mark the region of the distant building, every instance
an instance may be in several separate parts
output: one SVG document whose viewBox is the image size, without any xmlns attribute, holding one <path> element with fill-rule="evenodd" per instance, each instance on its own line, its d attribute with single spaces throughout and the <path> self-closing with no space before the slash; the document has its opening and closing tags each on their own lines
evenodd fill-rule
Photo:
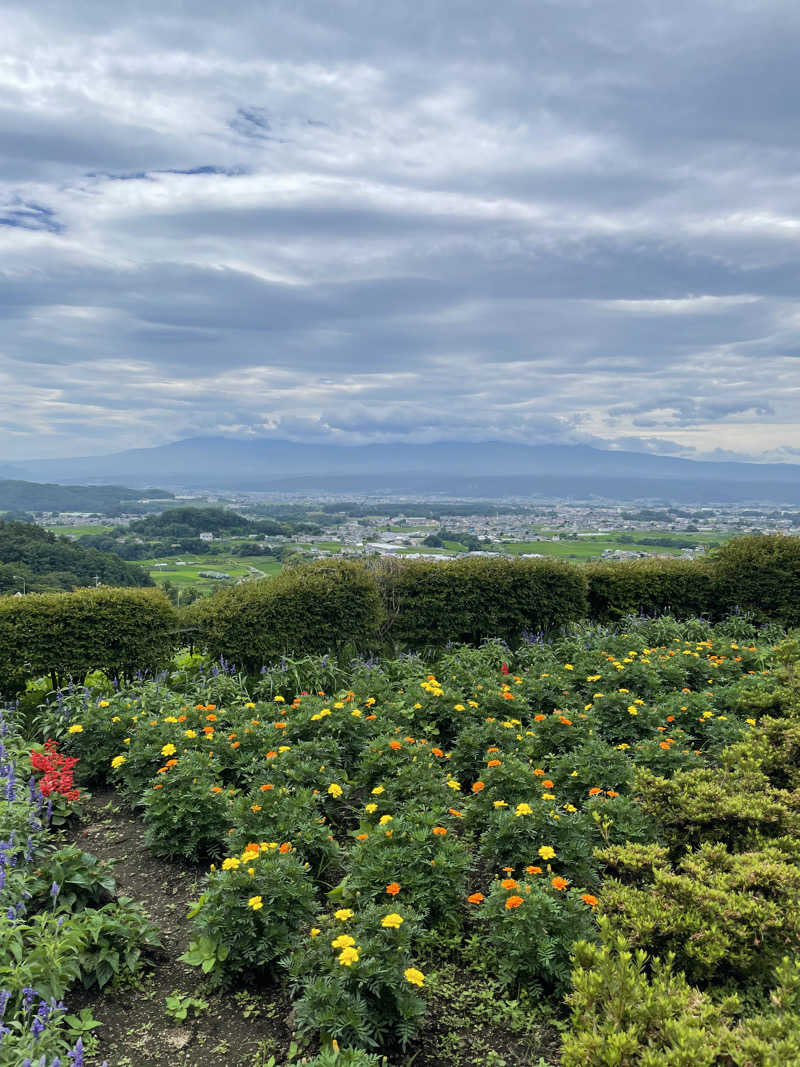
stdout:
<svg viewBox="0 0 800 1067">
<path fill-rule="evenodd" d="M 214 540 L 214 536 L 212 532 L 202 532 L 198 534 L 201 541 L 210 542 Z"/>
</svg>

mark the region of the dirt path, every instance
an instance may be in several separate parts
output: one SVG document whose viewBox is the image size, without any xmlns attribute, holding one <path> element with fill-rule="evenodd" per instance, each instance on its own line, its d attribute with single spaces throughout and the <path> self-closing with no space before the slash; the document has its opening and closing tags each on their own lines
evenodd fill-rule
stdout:
<svg viewBox="0 0 800 1067">
<path fill-rule="evenodd" d="M 266 1067 L 273 1055 L 280 1063 L 289 1047 L 291 1032 L 285 1021 L 292 1007 L 278 989 L 223 994 L 207 991 L 197 970 L 177 960 L 188 946 L 190 923 L 185 919 L 189 902 L 196 898 L 203 870 L 153 857 L 143 844 L 143 827 L 113 792 L 98 791 L 89 803 L 88 822 L 76 833 L 76 843 L 100 858 L 114 861 L 119 895 L 128 896 L 142 904 L 148 916 L 161 933 L 163 949 L 138 986 L 92 995 L 73 993 L 68 1002 L 73 1011 L 87 1006 L 104 1025 L 97 1032 L 100 1047 L 92 1062 L 108 1061 L 109 1067 L 211 1067 Z M 178 993 L 208 1001 L 208 1009 L 179 1023 L 165 1013 L 165 998 Z"/>
</svg>

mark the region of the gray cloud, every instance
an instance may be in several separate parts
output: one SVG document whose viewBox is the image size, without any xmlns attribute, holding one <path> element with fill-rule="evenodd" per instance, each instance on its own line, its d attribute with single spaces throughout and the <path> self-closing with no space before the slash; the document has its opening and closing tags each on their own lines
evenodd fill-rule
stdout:
<svg viewBox="0 0 800 1067">
<path fill-rule="evenodd" d="M 357 441 L 464 439 L 554 440 L 721 458 L 738 453 L 793 461 L 800 446 L 799 186 L 796 114 L 800 12 L 790 0 L 679 0 L 668 6 L 619 1 L 455 1 L 452 5 L 354 4 L 345 0 L 237 4 L 221 21 L 217 4 L 146 0 L 121 10 L 95 0 L 33 0 L 7 9 L 8 34 L 0 48 L 0 320 L 0 460 L 141 446 L 203 431 Z"/>
</svg>

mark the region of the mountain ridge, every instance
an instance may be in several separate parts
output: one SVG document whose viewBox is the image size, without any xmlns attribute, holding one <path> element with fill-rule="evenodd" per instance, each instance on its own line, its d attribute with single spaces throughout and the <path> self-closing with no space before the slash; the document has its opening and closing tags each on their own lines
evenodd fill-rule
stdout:
<svg viewBox="0 0 800 1067">
<path fill-rule="evenodd" d="M 341 491 L 358 491 L 361 484 L 396 492 L 464 492 L 468 495 L 508 495 L 516 491 L 516 495 L 598 496 L 626 499 L 674 496 L 678 499 L 720 501 L 773 500 L 778 503 L 800 503 L 800 465 L 697 460 L 620 450 L 601 450 L 588 445 L 527 445 L 494 441 L 480 443 L 451 441 L 428 444 L 371 444 L 361 445 L 301 443 L 274 438 L 236 438 L 220 436 L 197 436 L 158 446 L 126 450 L 105 455 L 0 464 L 0 477 L 18 477 L 62 483 L 77 479 L 93 485 L 113 481 L 139 486 L 156 484 L 167 487 L 289 491 L 294 483 L 312 492 L 338 487 Z"/>
</svg>

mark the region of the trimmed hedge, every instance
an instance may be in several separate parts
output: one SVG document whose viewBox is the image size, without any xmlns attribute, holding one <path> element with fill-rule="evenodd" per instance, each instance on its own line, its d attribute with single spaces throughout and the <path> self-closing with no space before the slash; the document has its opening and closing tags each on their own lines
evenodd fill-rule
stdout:
<svg viewBox="0 0 800 1067">
<path fill-rule="evenodd" d="M 500 637 L 513 644 L 527 631 L 546 634 L 582 617 L 612 624 L 630 613 L 656 616 L 668 612 L 680 618 L 703 615 L 715 621 L 736 610 L 750 612 L 760 621 L 774 621 L 786 627 L 800 626 L 800 536 L 750 536 L 729 542 L 715 557 L 696 561 L 665 558 L 577 565 L 550 559 L 522 560 L 476 557 L 449 562 L 380 559 L 376 566 L 334 559 L 287 570 L 277 577 L 225 589 L 191 607 L 187 617 L 200 647 L 251 672 L 287 653 L 337 652 L 348 646 L 363 651 L 391 643 L 397 648 L 420 649 L 441 647 L 452 641 L 476 644 L 484 637 Z M 58 594 L 0 597 L 0 692 L 13 693 L 23 687 L 25 678 L 48 673 L 54 680 L 100 668 L 119 675 L 167 665 L 178 639 L 178 617 L 162 593 L 154 590 L 101 588 Z"/>
<path fill-rule="evenodd" d="M 714 561 L 717 598 L 723 613 L 739 610 L 752 613 L 760 622 L 776 621 L 788 628 L 800 626 L 800 536 L 776 535 L 752 535 L 732 540 L 719 550 Z"/>
<path fill-rule="evenodd" d="M 715 563 L 711 560 L 696 560 L 659 558 L 616 562 L 611 561 L 588 564 L 585 569 L 588 585 L 588 615 L 596 622 L 614 622 L 629 614 L 653 616 L 669 613 L 681 618 L 703 615 L 716 619 L 725 614 L 717 586 Z"/>
<path fill-rule="evenodd" d="M 25 677 L 49 674 L 55 686 L 68 677 L 82 678 L 91 670 L 102 669 L 122 677 L 141 669 L 158 670 L 169 663 L 177 641 L 177 617 L 167 598 L 158 590 L 122 588 L 90 588 L 67 593 L 38 594 L 0 598 L 0 690 L 9 693 L 18 691 Z"/>
<path fill-rule="evenodd" d="M 192 606 L 190 616 L 198 627 L 198 644 L 215 657 L 222 656 L 246 671 L 255 671 L 288 652 L 322 653 L 339 650 L 348 644 L 362 650 L 375 643 L 383 616 L 381 601 L 375 580 L 365 567 L 354 562 L 327 560 L 316 564 L 289 569 L 275 577 L 223 590 Z"/>
<path fill-rule="evenodd" d="M 444 646 L 448 641 L 478 643 L 483 637 L 499 637 L 517 643 L 525 631 L 549 633 L 557 627 L 585 616 L 587 611 L 587 582 L 583 569 L 557 560 L 516 560 L 483 557 L 462 559 L 453 562 L 405 561 L 389 569 L 379 570 L 377 577 L 387 612 L 385 635 L 398 646 L 418 649 Z"/>
</svg>

